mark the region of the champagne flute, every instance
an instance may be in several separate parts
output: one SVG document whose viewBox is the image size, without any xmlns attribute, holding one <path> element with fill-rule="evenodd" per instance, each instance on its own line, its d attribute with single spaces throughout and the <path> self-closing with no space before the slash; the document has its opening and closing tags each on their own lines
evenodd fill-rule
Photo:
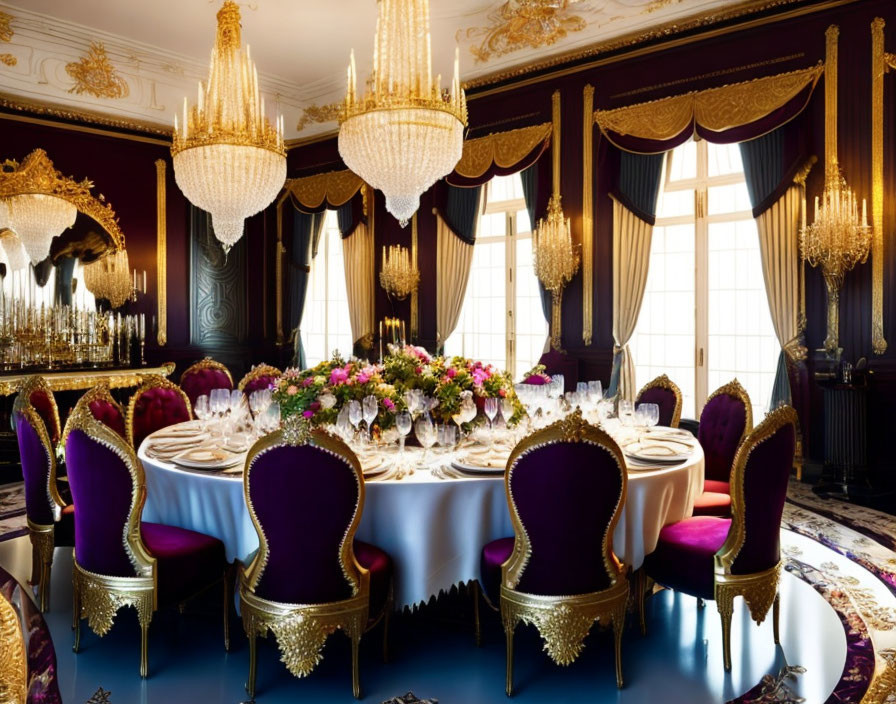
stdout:
<svg viewBox="0 0 896 704">
<path fill-rule="evenodd" d="M 484 400 L 484 412 L 489 422 L 489 429 L 493 431 L 494 424 L 494 420 L 498 412 L 498 399 L 491 397 Z"/>
<path fill-rule="evenodd" d="M 359 425 L 362 419 L 363 414 L 361 405 L 357 400 L 353 400 L 348 404 L 349 412 L 349 420 L 354 429 L 353 438 L 359 431 Z"/>
<path fill-rule="evenodd" d="M 425 464 L 428 450 L 432 447 L 436 440 L 436 432 L 432 422 L 428 416 L 423 415 L 415 422 L 415 434 L 417 438 L 424 450 L 421 460 L 421 464 Z"/>
<path fill-rule="evenodd" d="M 403 469 L 405 450 L 405 442 L 406 436 L 410 433 L 412 426 L 412 419 L 411 414 L 407 411 L 402 411 L 395 415 L 396 427 L 399 433 L 399 473 L 398 478 L 400 478 L 405 474 Z"/>
<path fill-rule="evenodd" d="M 209 397 L 206 395 L 200 395 L 196 400 L 193 407 L 194 414 L 200 422 L 200 427 L 203 433 L 205 432 L 207 421 L 211 415 L 211 411 L 209 405 Z"/>
<path fill-rule="evenodd" d="M 368 443 L 372 442 L 372 422 L 376 419 L 378 412 L 378 403 L 377 398 L 373 395 L 369 395 L 364 397 L 362 406 L 363 416 L 367 426 L 367 439 Z"/>
</svg>

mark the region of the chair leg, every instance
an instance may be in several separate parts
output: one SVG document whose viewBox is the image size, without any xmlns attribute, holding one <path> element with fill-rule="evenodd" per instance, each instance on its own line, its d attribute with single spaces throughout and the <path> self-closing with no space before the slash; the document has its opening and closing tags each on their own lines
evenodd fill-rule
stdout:
<svg viewBox="0 0 896 704">
<path fill-rule="evenodd" d="M 506 677 L 505 692 L 508 697 L 513 696 L 513 644 L 515 627 L 505 627 L 506 643 Z"/>
<path fill-rule="evenodd" d="M 251 700 L 255 699 L 255 692 L 257 669 L 257 635 L 254 630 L 250 631 L 248 629 L 246 633 L 249 643 L 249 672 L 247 682 L 245 688 Z"/>
<path fill-rule="evenodd" d="M 780 610 L 780 593 L 777 592 L 773 603 L 773 624 L 774 642 L 776 645 L 780 645 L 780 634 L 779 630 Z"/>
<path fill-rule="evenodd" d="M 733 595 L 725 591 L 718 590 L 716 594 L 716 600 L 718 609 L 721 619 L 723 642 L 723 653 L 724 667 L 726 671 L 731 671 L 731 626 L 733 614 Z"/>
<path fill-rule="evenodd" d="M 153 598 L 152 593 L 145 593 L 138 606 L 138 618 L 141 630 L 141 651 L 140 674 L 145 679 L 148 675 L 148 636 L 149 626 L 152 618 Z"/>
<path fill-rule="evenodd" d="M 41 573 L 39 589 L 39 594 L 40 608 L 41 612 L 45 613 L 49 611 L 50 599 L 50 590 L 51 568 L 52 563 L 45 560 L 41 566 Z"/>
<path fill-rule="evenodd" d="M 626 610 L 625 605 L 613 615 L 614 644 L 615 658 L 616 680 L 618 689 L 622 689 L 624 685 L 622 669 L 622 656 L 621 651 L 622 637 L 625 624 Z"/>
<path fill-rule="evenodd" d="M 231 573 L 228 568 L 223 578 L 223 615 L 224 643 L 225 651 L 230 652 L 230 603 L 232 600 L 232 590 Z"/>
<path fill-rule="evenodd" d="M 635 583 L 637 594 L 638 603 L 637 603 L 640 629 L 642 637 L 647 635 L 645 607 L 646 592 L 648 579 L 642 567 L 638 571 Z"/>
<path fill-rule="evenodd" d="M 80 594 L 79 582 L 77 576 L 73 580 L 73 616 L 72 627 L 74 632 L 73 653 L 79 653 L 80 631 L 81 611 Z"/>
<path fill-rule="evenodd" d="M 473 580 L 471 588 L 472 592 L 474 625 L 474 636 L 476 648 L 481 646 L 481 633 L 480 610 L 480 586 L 478 580 Z"/>
<path fill-rule="evenodd" d="M 361 636 L 359 627 L 355 632 L 351 634 L 352 664 L 352 683 L 353 695 L 355 699 L 360 699 L 360 687 L 359 664 L 359 645 Z"/>
</svg>

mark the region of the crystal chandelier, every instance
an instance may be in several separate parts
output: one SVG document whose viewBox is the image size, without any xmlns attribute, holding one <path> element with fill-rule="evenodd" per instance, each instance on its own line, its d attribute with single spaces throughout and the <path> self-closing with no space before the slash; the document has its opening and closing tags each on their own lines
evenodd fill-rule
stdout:
<svg viewBox="0 0 896 704">
<path fill-rule="evenodd" d="M 412 264 L 408 248 L 400 246 L 391 246 L 387 249 L 384 245 L 382 259 L 382 266 L 379 277 L 381 286 L 393 297 L 398 300 L 403 300 L 417 288 L 420 278 L 419 271 L 416 264 Z"/>
<path fill-rule="evenodd" d="M 84 281 L 87 288 L 96 298 L 108 300 L 112 309 L 122 306 L 130 297 L 132 293 L 128 254 L 126 250 L 120 250 L 84 266 Z"/>
<path fill-rule="evenodd" d="M 19 237 L 32 263 L 37 264 L 49 256 L 52 240 L 74 224 L 77 216 L 77 208 L 69 202 L 55 196 L 38 193 L 11 196 L 8 201 L 10 220 L 13 229 Z"/>
<path fill-rule="evenodd" d="M 552 293 L 551 345 L 553 349 L 560 350 L 561 338 L 561 306 L 563 289 L 578 271 L 580 256 L 572 240 L 569 219 L 564 216 L 561 206 L 559 193 L 555 192 L 550 199 L 546 218 L 539 221 L 536 229 L 533 233 L 534 262 L 536 275 L 546 289 Z"/>
<path fill-rule="evenodd" d="M 387 210 L 405 226 L 419 206 L 419 197 L 438 180 L 452 171 L 462 156 L 463 133 L 467 120 L 466 99 L 459 82 L 459 53 L 455 54 L 454 75 L 450 94 L 441 92 L 441 77 L 432 78 L 429 6 L 428 0 L 379 0 L 373 69 L 366 94 L 358 94 L 354 52 L 348 70 L 347 92 L 340 118 L 339 152 L 348 167 L 368 183 L 385 194 Z"/>
<path fill-rule="evenodd" d="M 273 127 L 265 115 L 264 99 L 259 96 L 258 75 L 248 47 L 242 51 L 239 7 L 231 0 L 226 0 L 217 14 L 218 23 L 216 41 L 212 51 L 207 85 L 199 84 L 197 105 L 189 109 L 185 96 L 181 125 L 176 117 L 171 151 L 177 184 L 192 204 L 211 213 L 214 232 L 226 252 L 239 240 L 243 233 L 245 219 L 268 206 L 283 186 L 286 176 L 286 156 L 281 115 Z"/>
<path fill-rule="evenodd" d="M 22 245 L 21 241 L 13 231 L 8 230 L 0 242 L 10 272 L 25 268 L 29 263 L 29 258 Z"/>
</svg>

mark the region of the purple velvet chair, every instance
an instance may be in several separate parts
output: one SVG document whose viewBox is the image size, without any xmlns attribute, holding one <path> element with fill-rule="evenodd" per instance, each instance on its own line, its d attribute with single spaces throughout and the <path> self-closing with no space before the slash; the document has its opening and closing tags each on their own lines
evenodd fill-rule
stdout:
<svg viewBox="0 0 896 704">
<path fill-rule="evenodd" d="M 750 434 L 737 451 L 731 476 L 732 518 L 697 516 L 666 526 L 661 531 L 656 549 L 645 560 L 644 568 L 648 576 L 663 585 L 702 599 L 715 599 L 722 621 L 724 666 L 726 670 L 731 670 L 730 631 L 734 597 L 743 596 L 754 620 L 761 624 L 773 604 L 774 638 L 778 644 L 779 598 L 777 590 L 780 571 L 780 525 L 795 450 L 796 432 L 796 413 L 790 406 L 782 406 L 774 411 Z"/>
<path fill-rule="evenodd" d="M 148 672 L 148 628 L 154 611 L 161 607 L 178 606 L 214 584 L 223 584 L 225 648 L 229 648 L 229 630 L 230 584 L 223 542 L 215 538 L 178 527 L 140 522 L 146 494 L 144 470 L 133 449 L 115 432 L 94 418 L 83 404 L 72 413 L 65 447 L 70 483 L 78 510 L 75 516 L 75 540 L 73 574 L 73 605 L 74 651 L 80 649 L 80 619 L 86 618 L 91 629 L 101 637 L 109 631 L 118 610 L 124 606 L 134 606 L 141 628 L 141 650 L 140 673 L 144 678 Z"/>
<path fill-rule="evenodd" d="M 168 426 L 191 420 L 191 403 L 182 389 L 163 377 L 155 375 L 147 375 L 129 400 L 127 416 L 127 439 L 133 448 L 137 449 L 146 437 L 156 431 Z"/>
<path fill-rule="evenodd" d="M 353 694 L 360 697 L 358 646 L 363 633 L 384 619 L 384 652 L 386 647 L 392 598 L 392 559 L 377 547 L 353 540 L 364 506 L 364 480 L 357 457 L 341 440 L 321 431 L 310 432 L 299 426 L 266 435 L 250 449 L 244 471 L 245 500 L 259 537 L 260 547 L 249 564 L 241 568 L 240 585 L 241 612 L 250 647 L 250 668 L 246 689 L 254 698 L 256 678 L 257 638 L 273 631 L 286 666 L 297 677 L 307 676 L 322 658 L 321 651 L 329 635 L 339 628 L 351 639 Z M 288 628 L 288 624 L 302 622 L 303 629 Z"/>
<path fill-rule="evenodd" d="M 25 488 L 25 502 L 27 525 L 32 548 L 32 572 L 31 583 L 39 586 L 39 606 L 42 611 L 49 610 L 51 570 L 55 545 L 72 545 L 74 537 L 73 522 L 74 507 L 62 498 L 57 485 L 55 454 L 48 429 L 40 412 L 32 403 L 34 398 L 53 399 L 41 377 L 29 377 L 13 404 L 13 420 L 16 431 Z"/>
<path fill-rule="evenodd" d="M 180 380 L 180 387 L 185 393 L 192 407 L 199 395 L 208 395 L 211 390 L 220 388 L 233 389 L 233 381 L 230 372 L 225 365 L 207 357 L 184 370 Z"/>
<path fill-rule="evenodd" d="M 645 403 L 652 403 L 658 405 L 660 414 L 658 425 L 677 428 L 681 417 L 682 401 L 681 390 L 664 374 L 648 382 L 638 393 L 636 404 Z"/>
<path fill-rule="evenodd" d="M 540 356 L 539 365 L 543 365 L 547 374 L 551 376 L 558 374 L 564 375 L 564 391 L 575 391 L 579 377 L 579 359 L 557 350 L 552 349 Z"/>
<path fill-rule="evenodd" d="M 87 391 L 77 402 L 75 408 L 85 406 L 94 418 L 119 434 L 123 439 L 127 439 L 127 434 L 124 410 L 118 402 L 114 399 L 109 391 L 108 385 L 104 382 Z M 62 434 L 62 442 L 64 446 L 71 424 L 67 421 Z"/>
<path fill-rule="evenodd" d="M 705 477 L 703 493 L 695 500 L 694 515 L 707 516 L 729 516 L 731 512 L 730 477 L 735 455 L 739 446 L 752 429 L 752 404 L 746 391 L 736 379 L 711 393 L 702 411 L 697 436 L 705 455 Z"/>
<path fill-rule="evenodd" d="M 260 364 L 253 367 L 241 380 L 238 385 L 238 389 L 242 391 L 247 396 L 255 391 L 269 388 L 270 384 L 277 380 L 283 374 L 280 370 L 270 365 L 264 364 Z"/>
<path fill-rule="evenodd" d="M 558 665 L 573 663 L 583 648 L 583 642 L 595 621 L 611 622 L 614 629 L 617 685 L 622 688 L 621 639 L 629 590 L 627 571 L 612 552 L 612 536 L 626 497 L 627 477 L 623 455 L 616 443 L 603 431 L 586 423 L 578 410 L 570 416 L 521 440 L 511 454 L 505 479 L 508 503 L 516 537 L 497 540 L 484 547 L 481 558 L 481 584 L 489 604 L 499 604 L 506 635 L 507 653 L 506 694 L 513 695 L 513 636 L 519 621 L 535 625 L 545 642 L 545 650 Z"/>
</svg>

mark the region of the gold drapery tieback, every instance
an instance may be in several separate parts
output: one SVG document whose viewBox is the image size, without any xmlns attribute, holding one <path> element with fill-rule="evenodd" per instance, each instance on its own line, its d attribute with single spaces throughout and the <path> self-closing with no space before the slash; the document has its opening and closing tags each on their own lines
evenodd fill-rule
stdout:
<svg viewBox="0 0 896 704">
<path fill-rule="evenodd" d="M 682 133 L 692 124 L 718 132 L 752 123 L 768 115 L 794 98 L 808 86 L 814 87 L 824 70 L 823 63 L 810 68 L 769 76 L 700 91 L 696 91 L 610 110 L 599 110 L 594 113 L 595 120 L 602 132 L 609 137 L 609 132 L 650 140 L 668 140 Z"/>
<path fill-rule="evenodd" d="M 480 138 L 465 140 L 461 159 L 454 169 L 455 173 L 465 178 L 477 178 L 483 175 L 493 164 L 501 168 L 509 168 L 518 163 L 541 143 L 547 144 L 551 140 L 552 122 L 491 134 Z"/>
<path fill-rule="evenodd" d="M 782 348 L 789 359 L 795 362 L 803 361 L 807 359 L 807 348 L 804 343 L 802 333 L 799 333 L 786 343 Z"/>
<path fill-rule="evenodd" d="M 298 205 L 310 209 L 317 209 L 326 202 L 329 206 L 336 207 L 343 205 L 356 195 L 364 183 L 362 179 L 350 170 L 346 169 L 338 171 L 333 171 L 300 178 L 288 179 L 285 186 L 286 191 L 293 197 Z"/>
</svg>

